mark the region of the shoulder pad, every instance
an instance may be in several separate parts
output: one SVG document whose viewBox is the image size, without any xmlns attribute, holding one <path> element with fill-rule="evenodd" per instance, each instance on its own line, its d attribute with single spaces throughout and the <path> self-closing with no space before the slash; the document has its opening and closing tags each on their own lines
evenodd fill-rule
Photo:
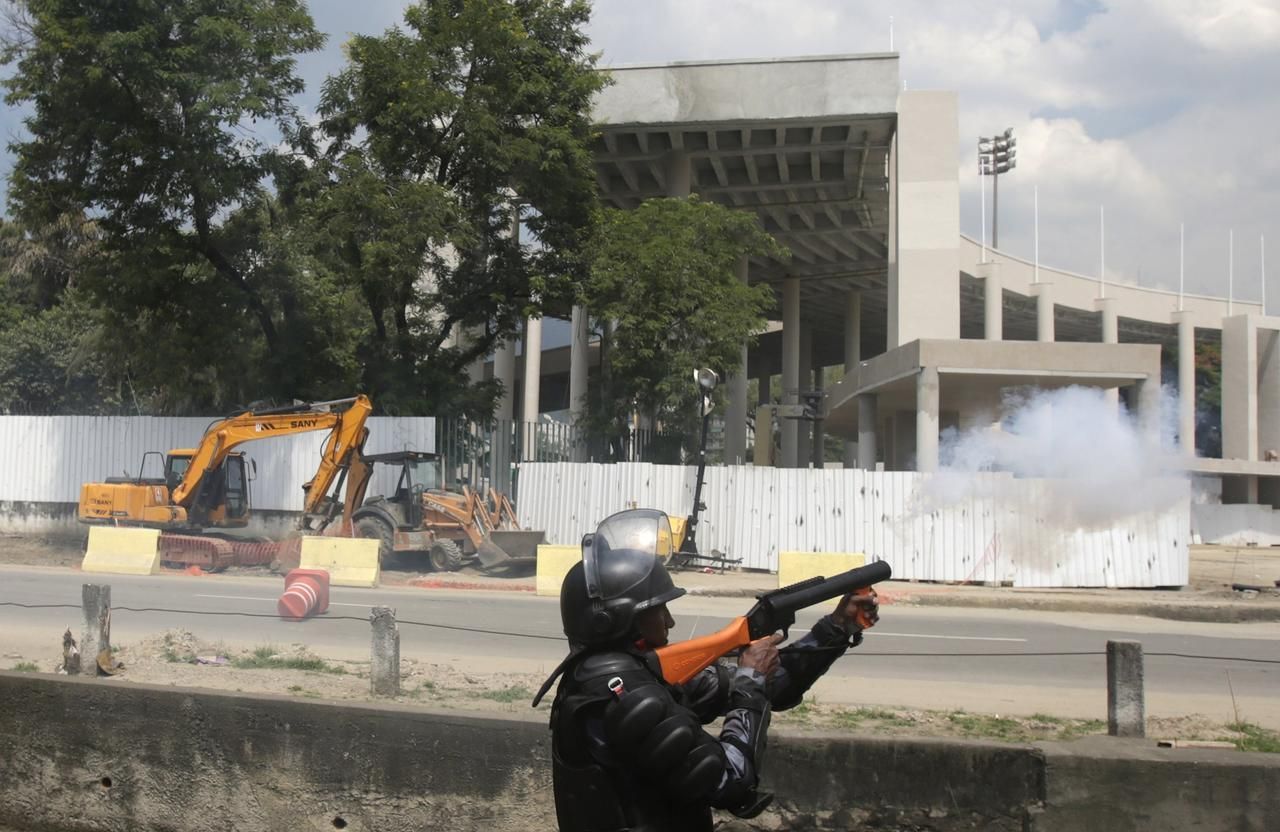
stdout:
<svg viewBox="0 0 1280 832">
<path fill-rule="evenodd" d="M 589 655 L 582 659 L 574 669 L 574 680 L 580 683 L 586 683 L 598 678 L 624 674 L 628 675 L 646 671 L 646 666 L 637 656 L 623 651 L 609 651 Z"/>
</svg>

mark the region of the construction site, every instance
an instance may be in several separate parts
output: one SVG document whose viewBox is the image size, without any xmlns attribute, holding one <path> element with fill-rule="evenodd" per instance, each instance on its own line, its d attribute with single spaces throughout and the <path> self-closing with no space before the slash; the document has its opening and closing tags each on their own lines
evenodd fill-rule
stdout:
<svg viewBox="0 0 1280 832">
<path fill-rule="evenodd" d="M 882 620 L 794 706 L 775 714 L 763 781 L 780 797 L 755 818 L 717 816 L 720 830 L 1269 830 L 1280 811 L 1280 458 L 1280 320 L 1252 301 L 1120 285 L 1029 261 L 960 234 L 958 93 L 905 90 L 894 53 L 690 63 L 620 67 L 592 101 L 592 166 L 602 205 L 633 210 L 650 198 L 697 198 L 748 213 L 791 254 L 741 256 L 736 275 L 773 299 L 765 327 L 729 368 L 686 367 L 691 441 L 662 446 L 662 426 L 634 412 L 625 442 L 602 449 L 587 429 L 612 330 L 580 302 L 559 320 L 533 316 L 468 367 L 469 382 L 500 385 L 489 418 L 388 415 L 374 394 L 250 407 L 216 416 L 0 414 L 0 756 L 0 828 L 7 830 L 554 829 L 548 701 L 529 705 L 567 649 L 559 599 L 600 521 L 628 509 L 655 509 L 670 519 L 662 564 L 687 597 L 671 602 L 672 641 L 696 641 L 730 629 L 757 600 L 871 567 Z M 1195 371 L 1206 350 L 1222 359 L 1215 448 L 1201 422 Z M 791 615 L 789 638 L 811 633 L 838 594 Z M 480 337 L 460 324 L 451 344 Z"/>
</svg>

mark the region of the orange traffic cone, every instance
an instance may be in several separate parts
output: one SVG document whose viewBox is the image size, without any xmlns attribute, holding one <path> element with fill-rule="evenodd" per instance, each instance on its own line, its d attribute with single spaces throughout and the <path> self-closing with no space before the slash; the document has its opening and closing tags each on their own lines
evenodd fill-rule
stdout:
<svg viewBox="0 0 1280 832">
<path fill-rule="evenodd" d="M 299 621 L 311 616 L 326 613 L 329 605 L 329 574 L 326 570 L 306 569 L 292 569 L 285 577 L 285 590 L 278 601 L 277 607 L 278 613 L 282 618 Z"/>
</svg>

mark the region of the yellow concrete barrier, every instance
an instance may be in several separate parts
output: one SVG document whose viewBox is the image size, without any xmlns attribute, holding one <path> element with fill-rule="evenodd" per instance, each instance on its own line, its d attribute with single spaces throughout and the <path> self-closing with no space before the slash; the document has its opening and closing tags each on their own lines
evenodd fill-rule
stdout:
<svg viewBox="0 0 1280 832">
<path fill-rule="evenodd" d="M 330 585 L 356 587 L 374 587 L 378 585 L 380 575 L 379 542 L 374 539 L 307 536 L 302 538 L 300 568 L 325 570 L 330 574 Z"/>
<path fill-rule="evenodd" d="M 573 565 L 581 560 L 581 546 L 555 545 L 544 544 L 537 546 L 536 595 L 559 597 L 564 578 Z"/>
<path fill-rule="evenodd" d="M 92 526 L 89 530 L 88 543 L 82 565 L 83 572 L 135 575 L 154 575 L 160 573 L 159 530 L 155 529 Z"/>
<path fill-rule="evenodd" d="M 778 586 L 783 587 L 817 576 L 831 577 L 842 572 L 865 565 L 867 561 L 865 554 L 859 553 L 838 553 L 783 551 L 779 557 Z"/>
</svg>

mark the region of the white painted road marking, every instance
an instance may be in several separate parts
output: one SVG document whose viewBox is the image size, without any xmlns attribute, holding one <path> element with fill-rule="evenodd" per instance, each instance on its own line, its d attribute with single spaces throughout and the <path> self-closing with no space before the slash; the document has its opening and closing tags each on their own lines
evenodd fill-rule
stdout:
<svg viewBox="0 0 1280 832">
<path fill-rule="evenodd" d="M 931 639 L 984 641 L 1026 643 L 1027 639 L 1022 638 L 965 636 L 949 635 L 917 634 L 895 633 L 872 630 L 865 633 L 873 636 Z M 790 633 L 809 633 L 808 629 L 792 628 Z"/>
<path fill-rule="evenodd" d="M 279 600 L 275 598 L 265 598 L 245 596 L 237 596 L 198 594 L 193 597 L 203 598 L 233 600 L 260 601 L 266 602 L 275 603 Z M 330 606 L 340 606 L 361 608 L 368 609 L 372 608 L 373 604 L 358 604 L 334 602 L 330 601 Z"/>
</svg>

